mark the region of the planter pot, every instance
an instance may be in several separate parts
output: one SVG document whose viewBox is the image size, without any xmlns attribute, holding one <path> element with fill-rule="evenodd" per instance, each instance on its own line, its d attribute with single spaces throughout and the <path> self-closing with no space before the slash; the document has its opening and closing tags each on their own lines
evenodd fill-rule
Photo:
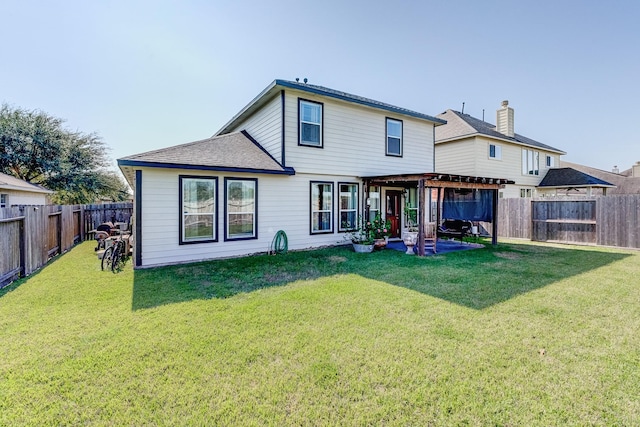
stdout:
<svg viewBox="0 0 640 427">
<path fill-rule="evenodd" d="M 376 249 L 380 249 L 384 248 L 387 244 L 387 243 L 386 239 L 382 238 L 384 239 L 376 239 L 374 243 L 375 250 Z"/>
<path fill-rule="evenodd" d="M 415 254 L 413 250 L 417 240 L 418 233 L 416 232 L 404 232 L 403 235 L 403 241 L 405 245 L 407 248 L 406 254 L 411 255 Z"/>
<path fill-rule="evenodd" d="M 355 252 L 358 253 L 371 253 L 374 249 L 374 245 L 372 244 L 364 244 L 352 243 Z"/>
</svg>

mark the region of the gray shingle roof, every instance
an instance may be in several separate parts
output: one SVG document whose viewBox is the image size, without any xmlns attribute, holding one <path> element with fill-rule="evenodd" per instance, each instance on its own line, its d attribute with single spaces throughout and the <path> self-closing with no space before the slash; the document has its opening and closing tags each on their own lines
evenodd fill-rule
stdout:
<svg viewBox="0 0 640 427">
<path fill-rule="evenodd" d="M 293 169 L 284 167 L 269 154 L 247 133 L 243 131 L 223 135 L 189 143 L 129 156 L 117 160 L 120 166 L 143 166 L 211 170 L 222 170 L 260 173 L 293 174 Z"/>
<path fill-rule="evenodd" d="M 640 194 L 640 177 L 633 177 L 624 175 L 626 171 L 619 174 L 579 164 L 563 161 L 561 161 L 559 166 L 564 167 L 570 167 L 598 178 L 614 184 L 617 187 L 606 192 L 610 195 L 621 194 Z"/>
<path fill-rule="evenodd" d="M 510 137 L 497 131 L 496 126 L 466 114 L 464 114 L 450 109 L 436 117 L 447 121 L 447 125 L 436 128 L 436 143 L 462 137 L 475 135 L 479 134 L 508 141 L 520 145 L 524 145 L 562 154 L 566 154 L 565 152 L 554 147 L 539 142 L 516 133 L 514 137 Z"/>
<path fill-rule="evenodd" d="M 0 173 L 0 189 L 14 190 L 46 194 L 51 194 L 55 192 L 45 188 L 39 185 L 33 184 L 10 175 L 2 173 Z"/>
<path fill-rule="evenodd" d="M 538 186 L 543 187 L 614 187 L 614 185 L 608 182 L 593 176 L 569 167 L 557 168 L 549 169 L 543 179 Z"/>
</svg>

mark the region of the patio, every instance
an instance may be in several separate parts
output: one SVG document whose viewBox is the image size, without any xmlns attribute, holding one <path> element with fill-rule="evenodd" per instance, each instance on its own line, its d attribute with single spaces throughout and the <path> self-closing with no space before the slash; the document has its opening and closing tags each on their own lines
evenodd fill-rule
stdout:
<svg viewBox="0 0 640 427">
<path fill-rule="evenodd" d="M 463 242 L 457 240 L 447 239 L 437 239 L 436 252 L 435 254 L 433 250 L 425 248 L 424 255 L 426 256 L 439 255 L 452 252 L 475 249 L 484 248 L 485 246 L 479 243 Z M 403 241 L 399 240 L 400 241 L 389 241 L 385 249 L 388 249 L 406 252 L 407 248 Z M 414 253 L 417 253 L 417 245 L 414 249 Z"/>
</svg>

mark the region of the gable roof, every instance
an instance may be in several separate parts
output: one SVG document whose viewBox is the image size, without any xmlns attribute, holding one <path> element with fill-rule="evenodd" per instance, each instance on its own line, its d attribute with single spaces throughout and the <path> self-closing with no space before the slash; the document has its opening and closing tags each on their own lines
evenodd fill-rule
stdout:
<svg viewBox="0 0 640 427">
<path fill-rule="evenodd" d="M 133 166 L 145 167 L 174 168 L 200 170 L 208 170 L 291 175 L 295 174 L 293 168 L 284 167 L 277 161 L 246 132 L 242 131 L 175 146 L 134 155 L 118 159 L 118 164 L 125 174 L 129 182 L 133 183 Z"/>
<path fill-rule="evenodd" d="M 332 89 L 322 86 L 299 82 L 276 79 L 218 131 L 215 135 L 227 133 L 239 123 L 277 95 L 282 90 L 289 89 L 293 89 L 312 94 L 326 97 L 364 106 L 384 111 L 429 121 L 437 125 L 441 125 L 446 123 L 446 121 L 429 115 L 360 96 Z"/>
<path fill-rule="evenodd" d="M 601 188 L 605 187 L 616 187 L 613 184 L 593 176 L 569 167 L 557 168 L 550 169 L 537 187 L 547 187 L 564 188 L 568 187 L 572 188 L 577 187 L 597 187 Z"/>
<path fill-rule="evenodd" d="M 560 154 L 566 154 L 564 151 L 539 142 L 516 133 L 514 137 L 510 137 L 497 131 L 495 125 L 489 123 L 471 116 L 449 109 L 436 117 L 447 121 L 447 124 L 436 128 L 436 144 L 447 142 L 465 137 L 481 135 L 520 145 L 541 149 Z"/>
<path fill-rule="evenodd" d="M 52 194 L 55 192 L 38 185 L 34 184 L 28 182 L 7 174 L 0 173 L 0 189 L 4 189 L 9 190 L 30 192 L 35 193 L 48 194 Z"/>
</svg>

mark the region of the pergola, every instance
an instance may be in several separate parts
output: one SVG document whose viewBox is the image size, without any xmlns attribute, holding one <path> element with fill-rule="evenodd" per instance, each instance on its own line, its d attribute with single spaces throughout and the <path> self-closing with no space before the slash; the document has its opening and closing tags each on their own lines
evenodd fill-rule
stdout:
<svg viewBox="0 0 640 427">
<path fill-rule="evenodd" d="M 424 243 L 425 208 L 426 204 L 425 197 L 425 188 L 437 188 L 437 224 L 441 223 L 440 212 L 441 196 L 443 188 L 464 189 L 477 189 L 492 190 L 493 210 L 492 233 L 492 244 L 496 246 L 498 225 L 497 217 L 498 197 L 498 190 L 508 184 L 515 184 L 512 180 L 505 179 L 441 173 L 423 173 L 419 174 L 405 174 L 362 177 L 364 185 L 365 201 L 369 196 L 369 187 L 374 186 L 394 186 L 404 188 L 418 188 L 418 241 Z M 421 243 L 418 246 L 418 255 L 425 256 L 425 245 Z M 365 209 L 368 217 L 368 205 Z"/>
</svg>

